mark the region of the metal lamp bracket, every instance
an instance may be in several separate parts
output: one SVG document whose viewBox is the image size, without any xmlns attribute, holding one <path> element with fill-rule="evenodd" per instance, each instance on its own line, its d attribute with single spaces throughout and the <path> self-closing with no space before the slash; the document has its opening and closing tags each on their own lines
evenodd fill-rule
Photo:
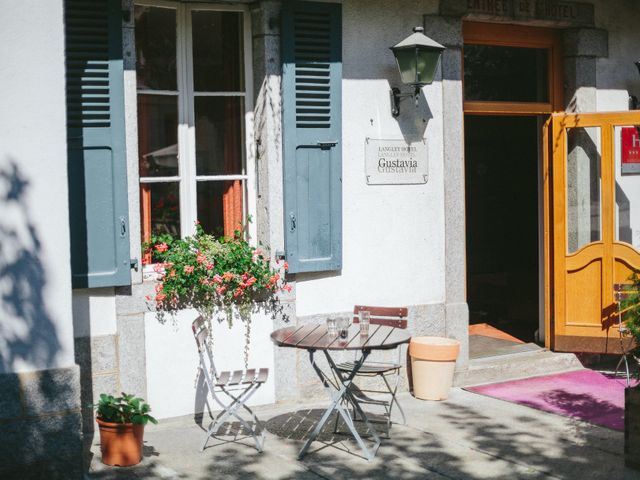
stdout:
<svg viewBox="0 0 640 480">
<path fill-rule="evenodd" d="M 405 98 L 415 98 L 415 102 L 416 108 L 418 105 L 419 96 L 420 92 L 420 87 L 416 85 L 413 93 L 401 93 L 399 88 L 395 87 L 390 90 L 391 111 L 392 117 L 398 117 L 400 113 L 400 101 Z"/>
</svg>

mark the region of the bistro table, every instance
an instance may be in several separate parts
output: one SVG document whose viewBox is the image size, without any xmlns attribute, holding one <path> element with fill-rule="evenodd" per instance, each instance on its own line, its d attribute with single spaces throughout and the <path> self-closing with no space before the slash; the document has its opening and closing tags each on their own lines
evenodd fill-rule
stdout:
<svg viewBox="0 0 640 480">
<path fill-rule="evenodd" d="M 302 326 L 287 327 L 274 331 L 271 335 L 272 341 L 278 346 L 304 349 L 308 351 L 311 363 L 327 392 L 331 402 L 298 454 L 299 459 L 305 455 L 310 445 L 317 437 L 332 413 L 337 410 L 365 455 L 369 462 L 373 459 L 380 444 L 380 438 L 366 416 L 353 392 L 353 379 L 373 350 L 388 350 L 410 341 L 410 336 L 407 330 L 384 325 L 370 324 L 368 335 L 360 335 L 359 324 L 352 324 L 345 339 L 337 335 L 330 335 L 325 324 L 315 323 Z M 374 439 L 374 445 L 369 449 L 357 431 L 347 408 L 342 404 L 345 400 L 352 405 L 361 417 Z M 343 371 L 339 370 L 330 352 L 345 351 L 355 351 L 357 355 L 352 371 Z M 314 357 L 315 351 L 323 351 L 333 375 L 334 381 L 317 365 Z"/>
</svg>

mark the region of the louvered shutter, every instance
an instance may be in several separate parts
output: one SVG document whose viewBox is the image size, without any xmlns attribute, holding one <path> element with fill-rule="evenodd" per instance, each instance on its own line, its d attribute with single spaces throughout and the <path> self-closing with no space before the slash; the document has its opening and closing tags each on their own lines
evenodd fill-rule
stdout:
<svg viewBox="0 0 640 480">
<path fill-rule="evenodd" d="M 130 285 L 130 271 L 127 186 L 125 146 L 122 44 L 122 11 L 119 0 L 65 0 L 67 116 L 68 164 L 72 277 L 72 283 L 75 288 Z"/>
<path fill-rule="evenodd" d="M 342 267 L 342 246 L 341 83 L 342 72 L 341 53 L 341 5 L 337 4 L 292 1 L 283 4 L 282 53 L 283 62 L 282 83 L 283 109 L 285 250 L 290 273 L 337 270 Z"/>
</svg>

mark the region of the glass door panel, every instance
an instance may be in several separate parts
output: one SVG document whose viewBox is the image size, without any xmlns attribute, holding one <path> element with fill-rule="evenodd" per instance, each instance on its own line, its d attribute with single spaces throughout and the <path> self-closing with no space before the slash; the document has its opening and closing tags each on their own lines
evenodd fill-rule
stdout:
<svg viewBox="0 0 640 480">
<path fill-rule="evenodd" d="M 619 242 L 625 242 L 640 251 L 640 126 L 631 125 L 629 126 L 618 126 L 614 128 L 614 157 L 615 189 L 614 193 L 615 203 L 615 220 L 614 239 Z"/>
<path fill-rule="evenodd" d="M 601 158 L 600 127 L 577 127 L 567 129 L 566 178 L 567 240 L 567 250 L 569 254 L 574 253 L 587 244 L 602 240 L 602 205 L 601 182 Z"/>
</svg>

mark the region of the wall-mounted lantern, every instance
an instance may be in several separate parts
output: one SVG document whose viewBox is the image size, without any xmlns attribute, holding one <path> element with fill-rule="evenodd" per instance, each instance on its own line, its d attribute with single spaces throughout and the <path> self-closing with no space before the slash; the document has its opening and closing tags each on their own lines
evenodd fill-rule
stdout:
<svg viewBox="0 0 640 480">
<path fill-rule="evenodd" d="M 432 83 L 442 52 L 446 48 L 423 34 L 423 27 L 415 27 L 412 34 L 394 46 L 390 48 L 394 54 L 401 77 L 402 84 L 414 86 L 414 93 L 400 93 L 399 88 L 393 88 L 390 93 L 391 101 L 391 113 L 395 118 L 400 114 L 399 103 L 402 98 L 415 97 L 417 107 L 420 87 Z"/>
</svg>

